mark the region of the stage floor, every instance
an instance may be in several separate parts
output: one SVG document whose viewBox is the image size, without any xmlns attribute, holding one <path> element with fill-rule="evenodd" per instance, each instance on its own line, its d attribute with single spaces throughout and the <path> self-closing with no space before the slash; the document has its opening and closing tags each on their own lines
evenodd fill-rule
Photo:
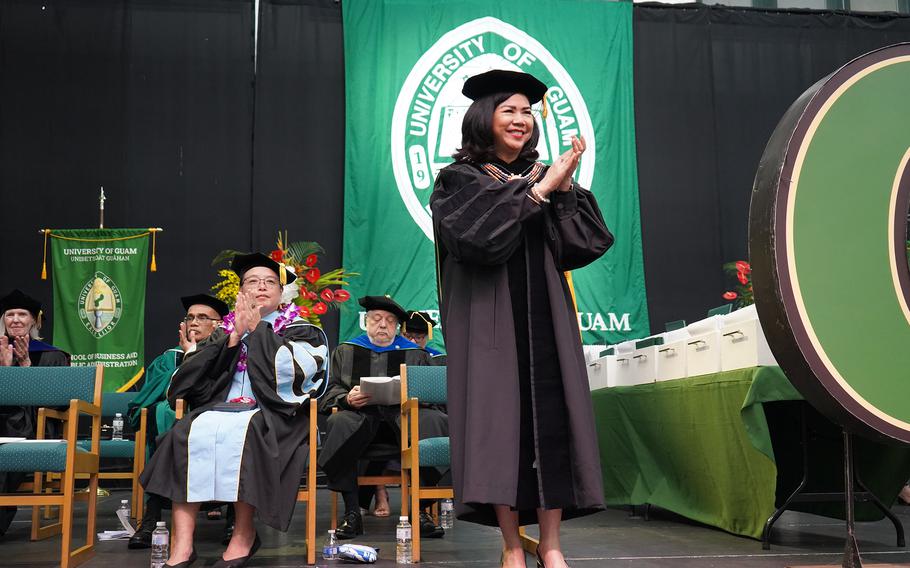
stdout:
<svg viewBox="0 0 910 568">
<path fill-rule="evenodd" d="M 564 523 L 563 542 L 571 566 L 575 568 L 614 567 L 621 568 L 682 567 L 715 568 L 814 566 L 839 563 L 844 544 L 842 522 L 806 514 L 787 513 L 777 522 L 771 551 L 763 551 L 760 542 L 696 524 L 666 512 L 652 510 L 649 520 L 631 516 L 628 510 L 610 509 L 599 514 Z M 497 529 L 460 522 L 442 539 L 422 540 L 425 568 L 482 568 L 498 566 L 500 540 Z M 0 541 L 3 558 L 0 565 L 7 567 L 48 567 L 58 565 L 60 537 L 29 543 L 30 512 L 21 508 L 10 530 Z M 261 531 L 263 546 L 249 566 L 276 567 L 304 567 L 303 515 L 297 514 L 287 535 L 264 527 Z M 910 564 L 910 551 L 896 548 L 893 528 L 888 521 L 858 524 L 857 535 L 864 562 L 868 564 Z M 120 568 L 149 566 L 148 550 L 127 550 L 125 541 L 99 542 L 95 558 L 84 565 L 89 567 Z M 381 548 L 379 566 L 394 567 L 394 533 L 397 517 L 379 519 L 368 515 L 365 519 L 365 535 L 356 542 Z M 196 544 L 200 559 L 193 566 L 211 565 L 224 549 L 218 543 L 223 521 L 211 521 L 199 517 Z M 98 530 L 116 529 L 115 511 L 120 499 L 130 496 L 127 491 L 116 491 L 109 497 L 99 499 Z M 329 520 L 329 492 L 320 489 L 317 513 L 317 540 L 320 548 Z M 895 511 L 906 526 L 910 527 L 910 507 L 896 506 Z M 77 534 L 84 530 L 84 508 L 77 510 Z M 349 566 L 336 561 L 327 562 L 317 558 L 317 566 Z M 390 489 L 394 509 L 398 504 L 398 490 Z M 529 556 L 528 568 L 535 566 Z"/>
</svg>

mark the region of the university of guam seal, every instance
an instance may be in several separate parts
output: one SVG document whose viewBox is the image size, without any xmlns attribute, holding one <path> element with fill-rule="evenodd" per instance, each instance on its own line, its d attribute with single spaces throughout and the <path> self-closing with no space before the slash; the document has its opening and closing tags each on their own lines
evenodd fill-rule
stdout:
<svg viewBox="0 0 910 568">
<path fill-rule="evenodd" d="M 591 119 L 578 88 L 565 69 L 542 44 L 520 29 L 493 17 L 485 17 L 467 22 L 446 33 L 428 48 L 413 67 L 399 93 L 393 114 L 391 136 L 391 158 L 398 190 L 413 220 L 429 239 L 433 240 L 433 227 L 428 204 L 434 181 L 439 170 L 452 162 L 452 155 L 460 145 L 462 119 L 471 102 L 460 93 L 467 78 L 491 69 L 505 69 L 530 73 L 548 85 L 546 99 L 548 110 L 546 118 L 542 117 L 542 105 L 538 103 L 533 110 L 542 134 L 538 145 L 539 160 L 548 163 L 571 147 L 571 136 L 585 136 L 588 148 L 574 175 L 581 186 L 590 187 L 593 179 L 596 145 Z"/>
<path fill-rule="evenodd" d="M 96 338 L 102 337 L 111 331 L 119 322 L 122 312 L 122 305 L 121 294 L 116 284 L 109 276 L 102 272 L 96 272 L 94 276 L 85 283 L 79 295 L 78 305 L 78 313 L 81 321 L 87 330 Z"/>
</svg>

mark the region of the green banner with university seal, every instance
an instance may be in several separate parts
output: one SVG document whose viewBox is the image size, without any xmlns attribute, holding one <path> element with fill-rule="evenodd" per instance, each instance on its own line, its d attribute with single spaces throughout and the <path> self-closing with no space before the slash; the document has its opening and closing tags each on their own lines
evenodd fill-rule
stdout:
<svg viewBox="0 0 910 568">
<path fill-rule="evenodd" d="M 349 287 L 353 296 L 389 294 L 407 309 L 426 310 L 438 320 L 432 220 L 428 205 L 437 173 L 461 144 L 461 121 L 471 101 L 460 93 L 466 78 L 493 68 L 530 72 L 548 85 L 546 117 L 538 103 L 533 109 L 542 133 L 537 150 L 546 164 L 571 147 L 571 136 L 584 135 L 588 146 L 575 174 L 577 182 L 593 191 L 617 242 L 601 260 L 571 274 L 577 297 L 579 323 L 585 344 L 609 343 L 649 334 L 641 242 L 634 128 L 632 53 L 632 3 L 622 2 L 559 1 L 529 4 L 522 0 L 344 0 L 343 7 L 346 91 L 346 135 L 344 265 L 362 275 Z M 363 312 L 342 313 L 341 340 L 363 333 Z M 435 334 L 433 343 L 443 346 Z"/>
<path fill-rule="evenodd" d="M 149 255 L 149 229 L 51 229 L 47 234 L 51 249 L 54 307 L 54 345 L 72 354 L 72 366 L 104 365 L 104 391 L 114 391 L 129 386 L 141 377 L 144 370 L 144 324 L 146 277 Z"/>
</svg>

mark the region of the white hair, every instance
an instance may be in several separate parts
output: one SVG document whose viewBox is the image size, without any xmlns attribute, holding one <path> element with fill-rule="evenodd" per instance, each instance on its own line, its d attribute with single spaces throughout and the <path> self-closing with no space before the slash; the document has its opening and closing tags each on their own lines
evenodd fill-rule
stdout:
<svg viewBox="0 0 910 568">
<path fill-rule="evenodd" d="M 33 316 L 34 323 L 29 330 L 29 334 L 30 338 L 37 340 L 41 340 L 42 338 L 39 334 L 40 329 L 40 325 L 38 320 Z M 7 331 L 5 325 L 5 316 L 8 310 L 0 314 L 0 335 L 7 335 Z"/>
</svg>

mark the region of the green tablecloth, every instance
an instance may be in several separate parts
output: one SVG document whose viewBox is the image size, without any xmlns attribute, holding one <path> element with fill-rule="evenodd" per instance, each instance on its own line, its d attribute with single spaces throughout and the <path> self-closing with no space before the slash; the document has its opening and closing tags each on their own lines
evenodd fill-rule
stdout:
<svg viewBox="0 0 910 568">
<path fill-rule="evenodd" d="M 739 535 L 760 538 L 764 522 L 774 512 L 779 471 L 762 402 L 796 401 L 802 398 L 778 367 L 757 367 L 689 378 L 635 386 L 602 389 L 592 392 L 599 439 L 606 504 L 611 505 L 640 505 L 648 503 Z M 910 450 L 857 440 L 857 466 L 859 474 L 887 506 L 892 504 L 901 485 L 910 476 Z M 842 483 L 843 473 L 839 446 L 825 446 L 827 476 Z M 842 504 L 801 504 L 799 509 L 835 517 L 843 514 Z M 792 453 L 778 457 L 782 468 L 802 472 L 801 457 Z M 881 514 L 867 507 L 857 511 L 857 520 L 881 519 Z M 799 423 L 783 424 L 783 432 L 789 427 L 797 440 L 800 435 Z"/>
</svg>

